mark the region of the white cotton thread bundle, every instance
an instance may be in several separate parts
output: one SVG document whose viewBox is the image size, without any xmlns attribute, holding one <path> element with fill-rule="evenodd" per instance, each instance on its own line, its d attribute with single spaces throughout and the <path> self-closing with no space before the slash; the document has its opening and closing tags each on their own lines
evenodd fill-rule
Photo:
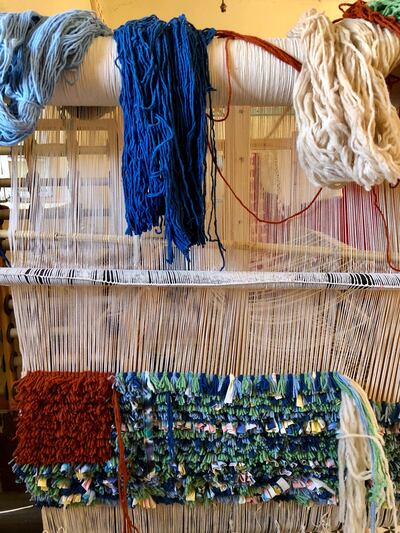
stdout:
<svg viewBox="0 0 400 533">
<path fill-rule="evenodd" d="M 238 40 L 228 42 L 229 61 L 232 89 L 232 105 L 267 105 L 291 105 L 294 83 L 298 73 L 293 68 L 257 46 Z M 79 77 L 73 85 L 67 75 L 62 75 L 56 87 L 51 100 L 54 105 L 85 106 L 118 106 L 121 84 L 120 71 L 114 67 L 117 54 L 116 43 L 112 37 L 105 37 L 101 39 L 95 39 L 89 48 L 79 71 Z M 213 95 L 213 105 L 227 105 L 228 95 L 228 79 L 226 62 L 225 39 L 213 39 L 208 48 L 209 54 L 211 82 L 216 91 Z M 296 59 L 302 60 L 302 48 L 298 39 L 271 39 L 272 43 L 285 50 Z"/>
<path fill-rule="evenodd" d="M 297 143 L 299 160 L 309 180 L 316 185 L 337 188 L 353 181 L 368 190 L 385 181 L 396 184 L 400 175 L 400 120 L 391 102 L 385 78 L 400 61 L 400 39 L 391 31 L 364 20 L 346 19 L 335 25 L 324 15 L 311 10 L 301 22 L 301 40 L 304 50 L 303 68 L 295 83 L 294 92 L 294 104 L 299 132 Z"/>
</svg>

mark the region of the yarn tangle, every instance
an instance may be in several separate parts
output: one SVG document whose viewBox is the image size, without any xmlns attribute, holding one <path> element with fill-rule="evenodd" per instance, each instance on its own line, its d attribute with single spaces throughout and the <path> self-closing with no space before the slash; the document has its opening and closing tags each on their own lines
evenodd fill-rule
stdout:
<svg viewBox="0 0 400 533">
<path fill-rule="evenodd" d="M 59 78 L 63 72 L 77 69 L 81 64 L 90 45 L 95 37 L 113 34 L 92 12 L 75 10 L 44 18 L 32 10 L 21 13 L 0 13 L 0 145 L 14 145 L 33 133 L 40 114 L 44 106 L 50 101 Z"/>
<path fill-rule="evenodd" d="M 211 102 L 211 87 L 209 75 L 207 46 L 216 33 L 214 29 L 196 30 L 183 15 L 166 23 L 153 16 L 129 22 L 117 29 L 114 34 L 118 49 L 117 65 L 121 72 L 122 82 L 120 100 L 124 118 L 124 147 L 122 159 L 122 168 L 127 226 L 126 233 L 139 235 L 154 228 L 163 228 L 168 245 L 167 260 L 170 264 L 174 258 L 173 242 L 189 261 L 189 250 L 192 245 L 204 245 L 207 240 L 216 240 L 222 254 L 223 248 L 219 238 L 216 219 L 215 168 L 211 167 L 212 181 L 210 194 L 211 210 L 208 232 L 205 228 L 206 204 L 206 156 L 208 129 L 206 112 L 207 98 L 209 102 L 210 131 L 214 129 Z M 216 156 L 214 135 L 212 135 L 212 152 Z M 214 227 L 214 236 L 210 235 L 212 223 Z"/>
</svg>

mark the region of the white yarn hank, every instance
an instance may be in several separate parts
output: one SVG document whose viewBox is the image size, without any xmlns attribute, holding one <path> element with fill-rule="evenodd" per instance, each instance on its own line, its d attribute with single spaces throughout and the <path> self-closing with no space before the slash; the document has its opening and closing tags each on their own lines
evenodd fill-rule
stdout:
<svg viewBox="0 0 400 533">
<path fill-rule="evenodd" d="M 301 40 L 304 50 L 303 68 L 294 86 L 294 104 L 299 131 L 297 145 L 299 160 L 311 183 L 332 188 L 340 187 L 349 182 L 356 182 L 367 190 L 385 181 L 395 185 L 400 175 L 400 121 L 395 108 L 391 104 L 385 78 L 398 64 L 400 57 L 400 38 L 391 31 L 364 20 L 346 19 L 335 25 L 325 15 L 311 11 L 302 20 Z"/>
</svg>

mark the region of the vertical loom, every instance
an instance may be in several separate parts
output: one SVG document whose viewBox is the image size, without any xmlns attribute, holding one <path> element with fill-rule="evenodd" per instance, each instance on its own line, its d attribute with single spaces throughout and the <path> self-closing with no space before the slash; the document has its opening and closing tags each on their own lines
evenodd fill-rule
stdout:
<svg viewBox="0 0 400 533">
<path fill-rule="evenodd" d="M 110 105 L 118 92 L 118 78 L 108 76 L 115 95 L 96 99 L 107 107 L 46 107 L 33 135 L 12 152 L 12 207 L 9 234 L 13 268 L 0 272 L 2 281 L 12 286 L 12 294 L 23 359 L 23 372 L 133 372 L 203 374 L 226 376 L 266 376 L 302 374 L 312 381 L 307 394 L 317 395 L 316 373 L 338 373 L 357 382 L 379 409 L 382 402 L 400 403 L 398 306 L 400 302 L 399 281 L 387 262 L 385 230 L 371 195 L 356 185 L 320 192 L 306 178 L 299 165 L 296 149 L 296 120 L 289 102 L 294 74 L 284 78 L 286 87 L 280 100 L 277 86 L 255 91 L 241 83 L 255 55 L 276 71 L 289 69 L 254 46 L 232 43 L 231 58 L 239 70 L 232 69 L 233 99 L 226 121 L 216 124 L 216 144 L 222 177 L 217 181 L 216 202 L 220 237 L 225 247 L 225 271 L 220 273 L 221 257 L 217 242 L 190 249 L 190 263 L 174 248 L 175 263 L 169 265 L 167 246 L 162 235 L 155 230 L 138 237 L 127 237 L 120 166 L 123 128 L 120 110 Z M 150 497 L 129 512 L 140 532 L 207 531 L 335 531 L 342 519 L 335 504 L 303 506 L 293 502 L 237 505 L 230 502 L 204 506 L 154 504 Z M 50 532 L 123 531 L 121 507 L 91 506 L 77 508 L 72 505 L 65 509 L 43 508 L 44 529 Z M 400 264 L 398 231 L 400 189 L 384 184 L 377 189 L 377 201 L 387 221 L 392 263 Z M 78 103 L 82 91 L 93 78 L 90 50 L 78 84 L 65 90 L 59 86 L 54 99 L 56 104 Z M 111 39 L 97 39 L 92 49 L 103 47 L 104 68 L 112 69 Z M 226 70 L 217 71 L 218 59 L 211 61 L 215 85 L 226 98 Z M 224 58 L 224 42 L 211 45 L 210 57 Z M 347 433 L 365 434 L 355 414 Z M 354 406 L 343 401 L 342 427 Z M 377 523 L 391 523 L 392 515 L 382 510 Z M 214 111 L 220 119 L 228 114 L 225 106 Z M 356 437 L 341 445 L 357 448 Z M 286 46 L 293 51 L 299 44 L 289 39 Z M 322 426 L 310 430 L 312 435 L 322 433 Z M 348 386 L 340 382 L 338 395 Z"/>
</svg>

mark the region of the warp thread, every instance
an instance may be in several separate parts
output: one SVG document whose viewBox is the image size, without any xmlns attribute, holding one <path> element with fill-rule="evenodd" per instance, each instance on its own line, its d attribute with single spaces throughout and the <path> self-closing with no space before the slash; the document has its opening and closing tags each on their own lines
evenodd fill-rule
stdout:
<svg viewBox="0 0 400 533">
<path fill-rule="evenodd" d="M 229 30 L 217 30 L 216 36 L 219 38 L 225 38 L 225 61 L 227 73 L 228 94 L 227 107 L 225 116 L 219 119 L 214 119 L 215 122 L 224 122 L 229 117 L 232 97 L 232 85 L 229 55 L 229 44 L 231 40 L 241 40 L 262 48 L 266 52 L 271 54 L 278 59 L 293 67 L 297 71 L 301 71 L 301 63 L 291 55 L 274 44 L 255 36 L 242 34 Z M 278 225 L 283 224 L 301 215 L 309 210 L 316 201 L 322 192 L 322 188 L 319 189 L 309 203 L 298 211 L 279 220 L 274 220 L 264 219 L 260 217 L 245 204 L 230 184 L 224 175 L 213 152 L 211 143 L 208 140 L 208 147 L 217 173 L 229 190 L 233 196 L 247 213 L 253 217 L 258 222 L 273 225 Z"/>
<path fill-rule="evenodd" d="M 223 256 L 223 247 L 218 235 L 216 216 L 216 171 L 211 169 L 212 182 L 210 194 L 211 210 L 208 234 L 205 228 L 206 200 L 206 157 L 208 130 L 206 108 L 208 98 L 211 136 L 214 128 L 211 101 L 211 85 L 209 75 L 207 46 L 216 33 L 213 29 L 197 31 L 183 15 L 166 23 L 153 16 L 127 23 L 116 30 L 114 34 L 118 49 L 117 66 L 121 72 L 121 88 L 120 101 L 124 118 L 124 147 L 122 159 L 122 168 L 127 226 L 126 233 L 139 235 L 154 228 L 163 228 L 167 242 L 167 262 L 173 262 L 173 242 L 189 261 L 189 250 L 192 245 L 205 245 L 207 240 L 216 241 Z M 215 139 L 212 139 L 212 151 L 216 158 Z M 214 227 L 214 237 L 210 232 L 212 223 Z"/>
<path fill-rule="evenodd" d="M 50 100 L 60 76 L 66 71 L 74 71 L 81 65 L 87 50 L 95 37 L 112 35 L 111 31 L 90 11 L 74 10 L 44 18 L 32 10 L 21 13 L 0 13 L 0 145 L 15 145 L 33 132 L 42 109 Z"/>
<path fill-rule="evenodd" d="M 225 60 L 227 72 L 228 92 L 228 100 L 226 113 L 224 117 L 214 121 L 223 122 L 229 117 L 232 94 L 232 88 L 229 58 L 229 42 L 233 39 L 237 39 L 242 40 L 263 48 L 267 52 L 273 54 L 276 58 L 287 63 L 297 70 L 301 71 L 301 64 L 289 54 L 273 44 L 256 37 L 237 33 L 227 30 L 217 30 L 217 37 L 226 38 L 225 47 Z M 341 4 L 340 7 L 344 13 L 343 18 L 362 18 L 378 24 L 383 27 L 386 27 L 400 36 L 400 25 L 395 20 L 393 23 L 393 17 L 389 18 L 371 10 L 362 0 L 359 0 L 346 11 L 342 8 L 350 4 Z M 217 161 L 215 161 L 217 173 L 223 181 L 242 208 L 258 222 L 273 225 L 283 224 L 301 215 L 310 209 L 322 192 L 322 188 L 320 188 L 310 202 L 300 210 L 280 220 L 270 220 L 261 218 L 253 211 L 248 207 L 238 195 L 225 177 L 219 166 Z M 385 216 L 379 205 L 376 189 L 372 187 L 372 192 L 374 199 L 373 205 L 378 212 L 384 226 L 386 245 L 386 257 L 389 267 L 394 271 L 399 272 L 400 268 L 396 267 L 391 258 L 389 229 Z M 386 84 L 390 91 L 391 85 L 398 82 L 390 73 L 386 80 Z M 395 187 L 400 183 L 397 181 L 392 187 Z"/>
</svg>

